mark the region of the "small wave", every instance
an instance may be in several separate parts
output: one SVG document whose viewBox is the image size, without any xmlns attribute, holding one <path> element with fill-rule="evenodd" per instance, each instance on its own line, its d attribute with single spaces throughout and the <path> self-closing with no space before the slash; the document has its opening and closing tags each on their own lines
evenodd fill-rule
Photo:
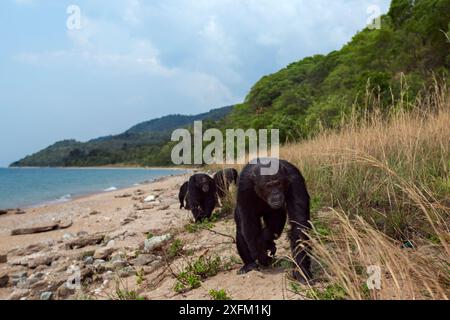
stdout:
<svg viewBox="0 0 450 320">
<path fill-rule="evenodd" d="M 105 189 L 104 192 L 109 192 L 119 190 L 115 187 L 112 187 Z"/>
<path fill-rule="evenodd" d="M 71 200 L 72 196 L 71 194 L 67 194 L 63 196 L 58 199 L 58 201 L 67 201 Z"/>
</svg>

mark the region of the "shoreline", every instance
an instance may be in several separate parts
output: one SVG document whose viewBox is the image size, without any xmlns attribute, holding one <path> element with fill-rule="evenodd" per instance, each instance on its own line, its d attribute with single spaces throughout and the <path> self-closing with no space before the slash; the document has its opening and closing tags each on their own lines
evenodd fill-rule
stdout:
<svg viewBox="0 0 450 320">
<path fill-rule="evenodd" d="M 0 207 L 0 210 L 8 211 L 8 214 L 17 210 L 30 210 L 55 205 L 66 204 L 78 200 L 98 195 L 109 194 L 116 192 L 122 192 L 128 189 L 137 188 L 141 186 L 147 186 L 156 182 L 162 181 L 171 177 L 181 176 L 190 173 L 193 169 L 189 169 L 173 167 L 168 168 L 158 167 L 144 168 L 146 167 L 131 168 L 133 167 L 125 168 L 117 167 L 113 168 L 99 167 L 66 167 L 59 168 L 53 167 L 49 169 L 86 170 L 94 170 L 98 169 L 107 170 L 133 170 L 137 169 L 148 170 L 164 170 L 176 172 L 176 171 L 180 171 L 178 174 L 174 173 L 160 177 L 135 183 L 131 185 L 119 187 L 113 187 L 116 189 L 110 190 L 106 189 L 80 193 L 64 195 L 58 198 L 50 200 L 43 200 L 33 204 L 16 206 L 7 208 Z M 46 167 L 22 167 L 20 168 L 0 168 L 1 169 L 47 169 Z M 68 196 L 70 196 L 66 199 L 62 199 Z"/>
</svg>

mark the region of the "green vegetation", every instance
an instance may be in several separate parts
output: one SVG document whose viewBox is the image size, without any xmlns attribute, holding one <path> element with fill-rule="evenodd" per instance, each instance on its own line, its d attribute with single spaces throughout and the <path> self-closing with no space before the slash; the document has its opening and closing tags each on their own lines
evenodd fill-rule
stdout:
<svg viewBox="0 0 450 320">
<path fill-rule="evenodd" d="M 220 257 L 208 257 L 203 256 L 193 261 L 188 261 L 187 265 L 177 276 L 178 281 L 176 283 L 174 287 L 174 291 L 178 293 L 197 288 L 201 286 L 201 281 L 210 277 L 217 275 L 221 268 L 221 261 Z"/>
<path fill-rule="evenodd" d="M 169 248 L 167 253 L 169 258 L 172 259 L 177 257 L 180 256 L 183 250 L 183 244 L 181 240 L 179 239 L 175 239 L 171 244 Z"/>
<path fill-rule="evenodd" d="M 139 124 L 118 135 L 98 138 L 84 143 L 73 140 L 60 141 L 49 147 L 14 163 L 10 166 L 18 167 L 23 166 L 73 166 L 77 167 L 111 165 L 120 165 L 118 164 L 143 166 L 156 165 L 171 165 L 170 156 L 173 143 L 169 142 L 173 129 L 188 127 L 195 121 L 203 120 L 205 124 L 222 119 L 232 110 L 231 106 L 212 110 L 207 113 L 192 116 L 176 115 L 171 115 Z"/>
<path fill-rule="evenodd" d="M 372 30 L 367 28 L 356 34 L 351 41 L 340 50 L 324 55 L 315 55 L 291 64 L 278 72 L 264 77 L 254 85 L 242 104 L 214 110 L 208 113 L 196 116 L 169 116 L 139 124 L 120 135 L 99 138 L 85 143 L 70 140 L 59 142 L 35 154 L 12 164 L 14 166 L 86 166 L 120 164 L 141 165 L 169 165 L 171 149 L 175 143 L 170 142 L 170 133 L 175 128 L 192 126 L 194 120 L 204 120 L 204 129 L 213 127 L 226 128 L 280 129 L 281 142 L 292 142 L 314 136 L 325 128 L 339 128 L 342 123 L 342 116 L 354 114 L 366 115 L 376 109 L 384 113 L 390 112 L 397 105 L 393 102 L 401 100 L 405 107 L 410 107 L 417 97 L 421 97 L 432 82 L 433 76 L 443 80 L 448 74 L 450 63 L 450 0 L 393 0 L 389 12 L 381 17 L 381 28 Z"/>
<path fill-rule="evenodd" d="M 236 106 L 226 122 L 228 127 L 251 128 L 279 128 L 281 141 L 295 141 L 313 136 L 324 128 L 336 128 L 340 126 L 343 114 L 350 114 L 357 105 L 366 112 L 378 108 L 386 112 L 392 105 L 392 100 L 402 99 L 411 102 L 431 83 L 433 71 L 439 77 L 447 76 L 450 65 L 450 46 L 443 31 L 449 30 L 450 12 L 450 0 L 394 0 L 388 14 L 381 16 L 381 29 L 371 30 L 367 28 L 360 32 L 344 47 L 327 55 L 318 55 L 306 58 L 290 65 L 276 73 L 262 78 L 251 90 L 244 103 Z M 367 93 L 375 98 L 366 101 Z"/>
<path fill-rule="evenodd" d="M 209 291 L 209 295 L 211 296 L 212 300 L 220 301 L 224 301 L 231 300 L 231 299 L 228 295 L 225 290 L 215 290 L 213 289 Z"/>
</svg>

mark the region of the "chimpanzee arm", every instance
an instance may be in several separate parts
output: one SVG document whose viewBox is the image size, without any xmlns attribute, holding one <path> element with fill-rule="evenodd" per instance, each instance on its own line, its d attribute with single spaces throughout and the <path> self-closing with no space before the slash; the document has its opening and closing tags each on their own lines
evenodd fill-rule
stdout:
<svg viewBox="0 0 450 320">
<path fill-rule="evenodd" d="M 290 186 L 286 197 L 289 221 L 291 226 L 290 234 L 291 250 L 297 264 L 308 279 L 311 277 L 310 268 L 310 258 L 307 253 L 309 250 L 309 246 L 307 242 L 309 239 L 305 233 L 310 229 L 310 198 L 305 185 L 304 179 L 298 170 L 293 168 L 289 168 L 289 172 Z M 303 278 L 298 271 L 294 271 L 294 275 L 299 281 Z"/>
<path fill-rule="evenodd" d="M 252 258 L 254 261 L 258 260 L 261 265 L 269 265 L 271 261 L 266 252 L 264 243 L 263 239 L 261 219 L 260 215 L 256 212 L 254 207 L 252 203 L 247 203 L 245 204 L 241 204 L 240 210 L 243 236 L 246 242 Z"/>
</svg>

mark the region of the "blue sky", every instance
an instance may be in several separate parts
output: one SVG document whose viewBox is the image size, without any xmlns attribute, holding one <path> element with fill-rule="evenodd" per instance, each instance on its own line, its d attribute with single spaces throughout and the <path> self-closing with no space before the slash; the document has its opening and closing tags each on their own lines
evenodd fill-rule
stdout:
<svg viewBox="0 0 450 320">
<path fill-rule="evenodd" d="M 253 84 L 263 75 L 274 72 L 292 62 L 316 53 L 325 53 L 339 48 L 366 25 L 369 17 L 368 8 L 375 4 L 383 14 L 389 7 L 389 0 L 167 0 L 163 1 L 123 0 L 1 0 L 0 8 L 0 166 L 6 166 L 10 163 L 62 139 L 73 138 L 83 141 L 103 135 L 119 133 L 137 123 L 172 113 L 194 114 L 218 107 L 241 102 Z M 67 7 L 77 5 L 81 11 L 81 29 L 67 29 Z"/>
</svg>

